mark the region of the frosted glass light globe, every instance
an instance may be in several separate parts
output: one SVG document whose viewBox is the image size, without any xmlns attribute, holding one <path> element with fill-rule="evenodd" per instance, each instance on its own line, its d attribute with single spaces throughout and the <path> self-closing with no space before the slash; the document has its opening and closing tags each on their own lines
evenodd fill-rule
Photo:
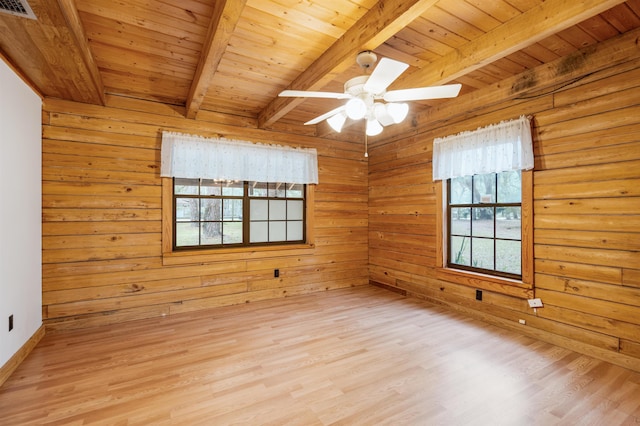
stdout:
<svg viewBox="0 0 640 426">
<path fill-rule="evenodd" d="M 339 133 L 340 133 L 343 126 L 345 122 L 347 117 L 345 113 L 343 112 L 338 112 L 340 113 L 334 115 L 326 120 L 333 130 Z"/>
<path fill-rule="evenodd" d="M 396 124 L 401 123 L 406 117 L 408 113 L 409 108 L 408 104 L 404 103 L 386 103 L 387 111 L 391 116 Z"/>
<path fill-rule="evenodd" d="M 352 98 L 345 104 L 346 113 L 349 118 L 353 120 L 358 120 L 364 118 L 367 111 L 367 107 L 365 103 L 362 99 L 358 98 Z"/>
<path fill-rule="evenodd" d="M 383 126 L 374 118 L 367 120 L 366 130 L 366 134 L 369 136 L 374 136 L 378 135 L 382 132 L 383 128 Z"/>
<path fill-rule="evenodd" d="M 378 121 L 378 122 L 384 126 L 388 126 L 394 124 L 395 122 L 394 118 L 388 112 L 386 104 L 376 102 L 374 106 L 374 113 L 375 117 Z"/>
</svg>

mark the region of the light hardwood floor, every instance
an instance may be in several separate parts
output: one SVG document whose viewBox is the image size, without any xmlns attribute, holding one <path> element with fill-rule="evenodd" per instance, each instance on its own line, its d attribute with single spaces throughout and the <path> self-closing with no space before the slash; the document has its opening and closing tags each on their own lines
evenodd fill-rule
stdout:
<svg viewBox="0 0 640 426">
<path fill-rule="evenodd" d="M 173 316 L 87 330 L 48 334 L 0 390 L 0 425 L 49 424 L 79 425 L 86 424 L 146 425 L 150 424 L 351 425 L 551 425 L 555 424 L 640 425 L 640 374 L 471 319 L 442 307 L 370 286 L 366 286 Z"/>
</svg>

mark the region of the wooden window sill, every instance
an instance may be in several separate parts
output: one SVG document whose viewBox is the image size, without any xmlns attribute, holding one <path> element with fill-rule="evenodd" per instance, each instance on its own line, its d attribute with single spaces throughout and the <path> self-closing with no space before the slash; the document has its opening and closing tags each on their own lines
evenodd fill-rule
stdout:
<svg viewBox="0 0 640 426">
<path fill-rule="evenodd" d="M 468 271 L 464 271 L 448 268 L 437 268 L 436 273 L 438 279 L 475 288 L 508 295 L 520 298 L 527 299 L 533 298 L 533 283 L 526 283 L 522 281 L 507 278 L 499 277 Z"/>
<path fill-rule="evenodd" d="M 242 247 L 180 251 L 167 252 L 163 253 L 162 260 L 164 266 L 196 264 L 202 264 L 232 261 L 258 259 L 279 256 L 312 255 L 315 248 L 315 244 L 306 244 L 295 244 L 272 246 Z"/>
</svg>

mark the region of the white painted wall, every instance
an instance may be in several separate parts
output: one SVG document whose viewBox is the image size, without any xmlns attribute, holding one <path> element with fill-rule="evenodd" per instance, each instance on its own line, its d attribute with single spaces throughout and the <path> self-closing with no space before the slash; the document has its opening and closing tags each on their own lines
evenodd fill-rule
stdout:
<svg viewBox="0 0 640 426">
<path fill-rule="evenodd" d="M 0 58 L 0 366 L 4 365 L 29 339 L 42 324 L 42 264 L 41 247 L 42 243 L 41 136 L 41 118 L 42 100 L 7 65 L 4 61 Z M 8 332 L 8 318 L 12 313 L 14 317 L 14 331 Z"/>
</svg>

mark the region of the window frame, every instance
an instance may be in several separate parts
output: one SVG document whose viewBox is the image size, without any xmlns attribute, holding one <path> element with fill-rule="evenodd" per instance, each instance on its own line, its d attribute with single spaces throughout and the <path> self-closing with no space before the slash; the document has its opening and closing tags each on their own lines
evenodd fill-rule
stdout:
<svg viewBox="0 0 640 426">
<path fill-rule="evenodd" d="M 448 267 L 447 263 L 448 245 L 447 185 L 446 181 L 435 181 L 435 186 L 437 207 L 436 212 L 436 277 L 442 280 L 456 283 L 476 288 L 483 289 L 527 299 L 533 297 L 534 279 L 533 230 L 533 170 L 522 170 L 521 175 L 522 196 L 521 205 L 521 260 L 522 274 L 521 279 L 516 279 L 490 274 Z"/>
<path fill-rule="evenodd" d="M 242 188 L 243 195 L 204 195 L 200 193 L 203 183 L 201 178 L 197 184 L 200 189 L 199 194 L 176 194 L 175 190 L 176 184 L 173 177 L 173 200 L 172 204 L 173 216 L 173 251 L 216 249 L 239 247 L 251 247 L 267 245 L 284 245 L 299 244 L 306 241 L 305 234 L 306 185 L 302 184 L 302 197 L 282 197 L 266 195 L 262 196 L 251 195 L 250 187 L 252 182 L 247 181 L 237 182 L 236 188 Z M 222 219 L 218 221 L 223 228 L 226 223 L 240 223 L 243 237 L 241 242 L 226 243 L 223 241 L 218 244 L 202 244 L 202 233 L 199 230 L 199 239 L 201 244 L 180 246 L 176 245 L 177 231 L 177 202 L 180 199 L 217 200 L 221 200 L 223 206 L 226 200 L 242 200 L 242 221 L 226 221 Z M 288 201 L 302 201 L 302 240 L 280 240 L 251 242 L 250 230 L 252 221 L 251 216 L 251 203 L 255 200 L 266 200 L 270 206 L 270 201 L 283 201 L 288 205 Z M 285 229 L 288 229 L 288 223 L 293 220 L 286 219 L 280 222 L 285 222 Z M 259 182 L 268 186 L 275 185 L 279 183 L 267 182 Z M 210 222 L 205 220 L 191 221 L 200 224 Z M 265 223 L 269 224 L 273 221 L 268 218 Z M 218 181 L 215 185 L 222 185 Z M 285 189 L 285 194 L 289 191 Z"/>
<path fill-rule="evenodd" d="M 162 177 L 162 196 L 161 213 L 162 262 L 164 266 L 190 264 L 200 264 L 212 262 L 214 255 L 216 261 L 225 260 L 229 261 L 266 258 L 274 256 L 274 251 L 278 251 L 278 256 L 310 255 L 315 248 L 314 228 L 315 224 L 315 211 L 314 207 L 315 193 L 315 185 L 305 184 L 305 204 L 304 211 L 305 215 L 304 234 L 307 239 L 303 242 L 294 242 L 260 245 L 235 246 L 231 247 L 200 248 L 173 250 L 174 242 L 173 177 Z"/>
<path fill-rule="evenodd" d="M 447 243 L 451 243 L 452 237 L 467 237 L 459 234 L 452 234 L 451 227 L 452 209 L 470 209 L 470 242 L 469 248 L 471 256 L 470 262 L 473 263 L 473 240 L 476 239 L 493 241 L 493 259 L 494 269 L 485 268 L 469 265 L 457 264 L 452 261 L 452 253 L 448 249 L 446 253 L 446 263 L 448 268 L 465 270 L 478 273 L 518 280 L 521 280 L 522 264 L 520 268 L 520 274 L 511 273 L 495 269 L 497 262 L 497 241 L 518 241 L 522 245 L 522 231 L 518 240 L 496 236 L 497 224 L 497 209 L 502 208 L 517 207 L 522 211 L 522 202 L 498 202 L 497 197 L 495 201 L 489 202 L 482 202 L 482 201 L 466 203 L 452 203 L 452 179 L 448 179 L 442 183 L 446 183 L 446 187 L 447 191 L 445 197 L 447 214 L 447 225 L 446 232 Z M 473 225 L 475 221 L 473 218 L 473 210 L 480 208 L 493 210 L 493 237 L 473 235 Z M 499 173 L 488 173 L 484 175 L 475 175 L 471 176 L 472 182 L 476 182 L 476 177 L 480 176 L 493 175 L 496 194 L 497 196 L 499 189 Z M 520 198 L 522 195 L 522 179 L 520 184 Z M 522 255 L 519 262 L 522 263 Z M 472 198 L 474 193 L 472 188 Z M 472 187 L 476 185 L 472 183 Z"/>
</svg>

